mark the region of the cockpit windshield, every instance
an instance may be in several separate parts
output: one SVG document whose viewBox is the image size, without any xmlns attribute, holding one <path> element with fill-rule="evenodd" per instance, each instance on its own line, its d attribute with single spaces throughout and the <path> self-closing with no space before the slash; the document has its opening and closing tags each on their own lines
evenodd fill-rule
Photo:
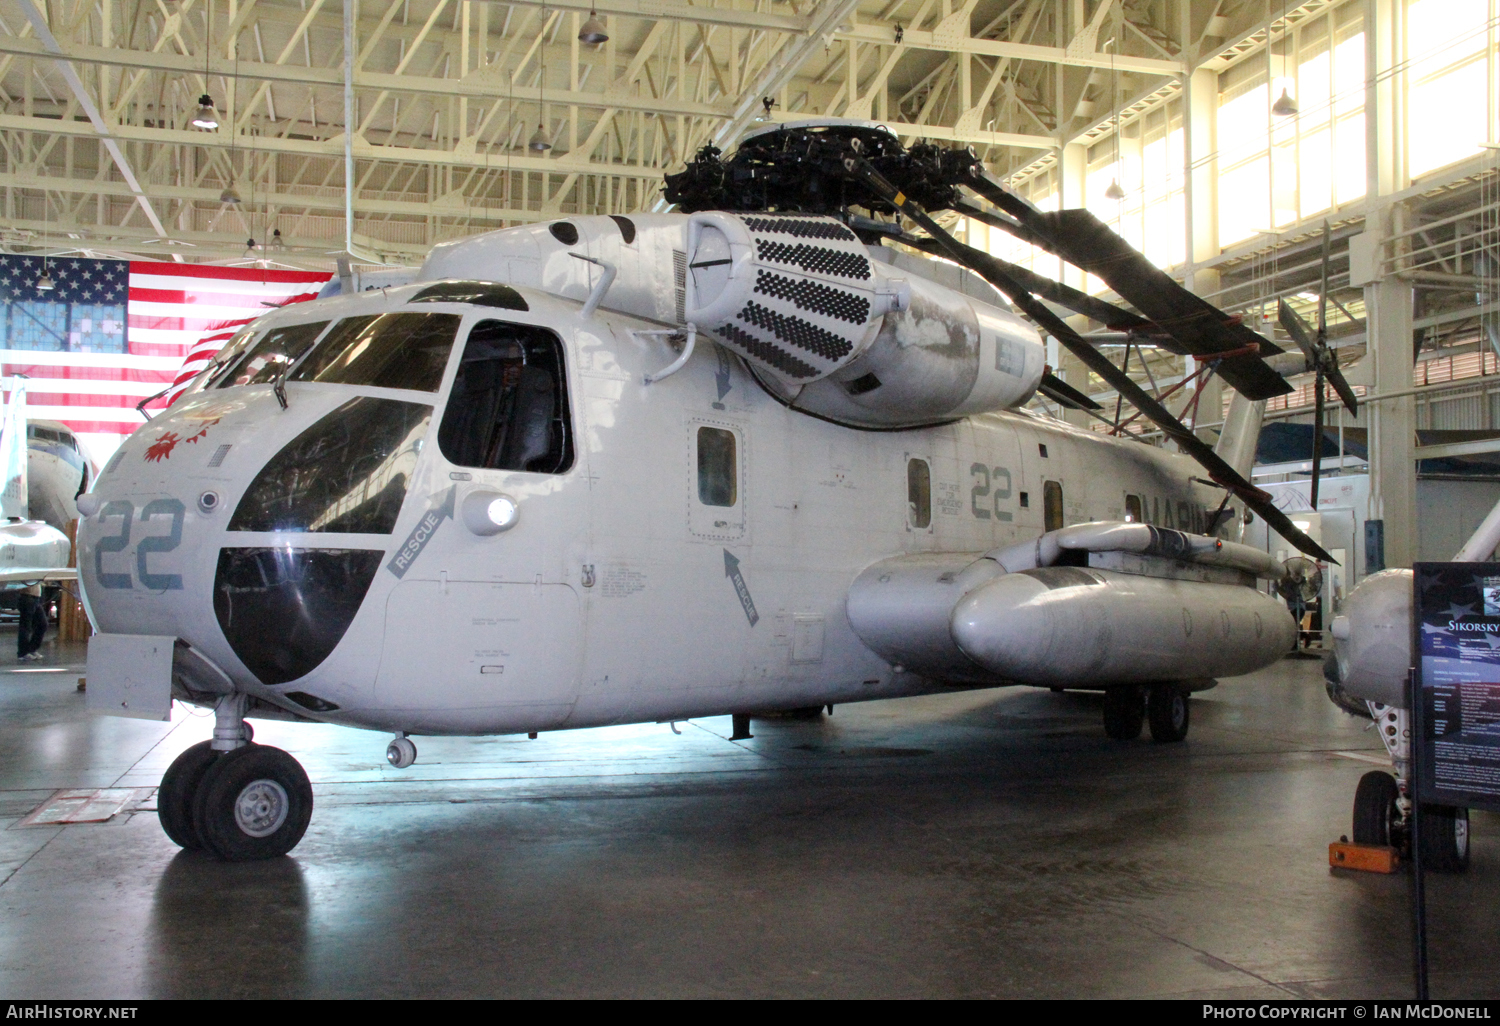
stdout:
<svg viewBox="0 0 1500 1026">
<path fill-rule="evenodd" d="M 342 384 L 437 392 L 462 318 L 456 314 L 415 312 L 399 312 L 370 317 L 349 318 L 338 323 L 318 347 L 289 375 L 290 381 Z"/>
<path fill-rule="evenodd" d="M 223 388 L 275 381 L 285 369 L 303 355 L 328 325 L 328 320 L 275 328 L 266 333 L 215 387 Z"/>
<path fill-rule="evenodd" d="M 237 333 L 212 356 L 206 368 L 207 375 L 204 381 L 204 388 L 213 388 L 224 378 L 228 371 L 240 358 L 255 336 L 255 331 L 250 327 L 246 327 Z"/>
</svg>

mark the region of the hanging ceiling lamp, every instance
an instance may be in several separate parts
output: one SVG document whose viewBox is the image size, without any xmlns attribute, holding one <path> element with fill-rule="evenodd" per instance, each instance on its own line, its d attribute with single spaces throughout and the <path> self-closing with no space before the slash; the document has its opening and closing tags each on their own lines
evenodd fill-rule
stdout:
<svg viewBox="0 0 1500 1026">
<path fill-rule="evenodd" d="M 221 203 L 231 205 L 237 205 L 241 203 L 242 199 L 233 182 L 232 182 L 222 190 L 219 198 Z"/>
<path fill-rule="evenodd" d="M 218 121 L 213 102 L 209 94 L 206 93 L 200 96 L 199 105 L 197 112 L 191 123 L 195 127 L 206 130 L 214 130 L 218 128 Z"/>
<path fill-rule="evenodd" d="M 55 288 L 55 284 L 47 269 L 46 259 L 44 256 L 44 264 L 42 273 L 35 283 L 35 288 L 39 291 L 50 291 Z"/>
<path fill-rule="evenodd" d="M 553 144 L 550 134 L 547 130 L 545 124 L 539 122 L 538 128 L 528 142 L 528 148 L 533 151 L 544 152 L 551 149 Z"/>
<path fill-rule="evenodd" d="M 269 248 L 274 251 L 281 252 L 285 250 L 285 243 L 279 228 L 273 230 L 273 234 L 269 243 Z"/>
<path fill-rule="evenodd" d="M 579 31 L 578 38 L 581 42 L 593 46 L 600 46 L 609 39 L 608 33 L 601 19 L 597 15 L 596 11 L 591 8 L 590 15 Z"/>
<path fill-rule="evenodd" d="M 1279 117 L 1283 117 L 1297 114 L 1299 110 L 1298 104 L 1289 94 L 1288 88 L 1284 86 L 1280 97 L 1276 100 L 1271 109 L 1272 114 Z"/>
<path fill-rule="evenodd" d="M 1120 201 L 1124 199 L 1127 194 L 1119 184 L 1117 179 L 1112 178 L 1110 185 L 1105 190 L 1104 196 L 1113 201 Z"/>
<path fill-rule="evenodd" d="M 246 246 L 246 251 L 245 255 L 249 257 L 253 256 L 257 245 L 254 237 L 247 239 Z"/>
</svg>

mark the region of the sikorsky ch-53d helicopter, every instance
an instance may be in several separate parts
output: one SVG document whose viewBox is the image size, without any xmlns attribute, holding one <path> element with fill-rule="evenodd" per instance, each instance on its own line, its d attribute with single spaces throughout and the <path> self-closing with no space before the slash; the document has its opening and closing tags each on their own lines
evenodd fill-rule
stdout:
<svg viewBox="0 0 1500 1026">
<path fill-rule="evenodd" d="M 568 217 L 437 246 L 411 284 L 317 300 L 265 315 L 230 342 L 177 404 L 126 441 L 81 501 L 79 571 L 97 634 L 89 650 L 89 701 L 104 711 L 165 719 L 174 698 L 216 709 L 214 738 L 184 752 L 161 780 L 160 821 L 175 842 L 236 860 L 280 855 L 298 843 L 313 811 L 308 777 L 288 753 L 252 743 L 246 716 L 282 716 L 393 732 L 386 758 L 402 769 L 417 758 L 412 735 L 520 733 L 731 713 L 739 735 L 753 713 L 1016 683 L 1103 690 L 1109 735 L 1179 741 L 1189 730 L 1189 692 L 1275 662 L 1293 644 L 1294 623 L 1255 582 L 1281 573 L 1270 556 L 1233 541 L 1241 506 L 1255 511 L 1304 552 L 1329 558 L 1246 480 L 1262 400 L 1289 387 L 1261 358 L 1281 349 L 1175 284 L 1084 210 L 1040 213 L 999 186 L 967 150 L 910 149 L 874 123 L 822 122 L 765 127 L 727 160 L 709 148 L 666 186 L 675 214 Z M 1215 452 L 1079 335 L 1044 300 L 1210 362 L 1247 399 Z M 1022 409 L 1039 389 L 1065 403 L 1090 403 L 1046 369 L 1040 327 L 1118 389 L 1187 454 L 1097 434 Z M 1139 312 L 1112 306 L 961 245 L 930 217 L 945 208 L 996 223 L 1102 277 Z"/>
</svg>

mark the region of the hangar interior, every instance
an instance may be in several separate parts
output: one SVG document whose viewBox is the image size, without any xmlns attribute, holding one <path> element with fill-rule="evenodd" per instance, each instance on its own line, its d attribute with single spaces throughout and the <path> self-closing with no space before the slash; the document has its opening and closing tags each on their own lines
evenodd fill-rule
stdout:
<svg viewBox="0 0 1500 1026">
<path fill-rule="evenodd" d="M 496 229 L 584 215 L 666 212 L 662 177 L 766 124 L 835 117 L 884 123 L 904 141 L 970 146 L 989 172 L 1042 211 L 1084 206 L 1191 291 L 1295 351 L 1276 315 L 1281 300 L 1313 324 L 1323 306 L 1329 344 L 1360 405 L 1352 414 L 1331 397 L 1318 429 L 1311 366 L 1289 368 L 1293 392 L 1269 401 L 1252 479 L 1340 561 L 1322 577 L 1322 621 L 1369 572 L 1451 557 L 1500 498 L 1500 0 L 340 0 L 0 0 L 0 250 L 10 253 L 333 271 L 336 256 L 363 270 L 419 265 L 434 245 Z M 1378 738 L 1326 700 L 1317 662 L 1291 660 L 1195 696 L 1195 739 L 1172 750 L 1097 738 L 1098 696 L 1007 688 L 839 707 L 830 716 L 756 720 L 754 739 L 732 737 L 729 720 L 442 742 L 404 777 L 382 764 L 378 739 L 341 728 L 270 723 L 256 728 L 307 759 L 324 818 L 293 858 L 226 867 L 172 847 L 157 827 L 152 789 L 174 755 L 208 736 L 213 720 L 180 706 L 166 725 L 89 717 L 72 682 L 83 674 L 84 647 L 53 642 L 44 663 L 1 668 L 0 981 L 7 996 L 913 996 L 1404 997 L 1409 987 L 1404 878 L 1329 874 L 1323 848 L 1345 830 L 1356 779 L 1386 757 Z M 1441 997 L 1495 994 L 1485 894 L 1500 885 L 1497 822 L 1476 812 L 1470 873 L 1433 885 L 1434 989 Z M 1212 443 L 1231 398 L 1199 360 L 1121 338 L 1080 314 L 1069 322 Z M 1151 426 L 1122 426 L 1120 393 L 1051 340 L 1047 364 L 1103 408 L 1095 416 L 1037 397 L 1032 408 L 1091 430 L 1163 443 Z M 1105 283 L 982 221 L 948 214 L 942 223 L 967 244 L 1109 300 Z M 27 823 L 47 800 L 71 789 L 117 804 L 99 822 Z M 1260 523 L 1246 537 L 1281 559 L 1297 554 Z M 1308 486 L 1315 446 L 1322 466 L 1316 509 Z"/>
</svg>

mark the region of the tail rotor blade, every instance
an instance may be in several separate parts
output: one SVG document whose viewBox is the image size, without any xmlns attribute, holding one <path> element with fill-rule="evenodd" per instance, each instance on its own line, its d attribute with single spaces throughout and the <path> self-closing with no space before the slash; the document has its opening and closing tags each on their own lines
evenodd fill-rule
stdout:
<svg viewBox="0 0 1500 1026">
<path fill-rule="evenodd" d="M 1314 339 L 1310 328 L 1306 322 L 1282 299 L 1278 304 L 1278 321 L 1303 352 L 1310 365 L 1317 366 L 1321 363 Z"/>
<path fill-rule="evenodd" d="M 1310 501 L 1313 511 L 1317 511 L 1322 462 L 1325 390 L 1324 385 L 1324 374 L 1320 366 L 1315 376 L 1314 387 L 1314 421 L 1310 497 Z"/>
<path fill-rule="evenodd" d="M 1358 409 L 1358 400 L 1353 390 L 1338 368 L 1335 356 L 1327 371 L 1327 378 L 1345 407 L 1352 414 L 1357 415 Z"/>
<path fill-rule="evenodd" d="M 1326 342 L 1327 332 L 1326 312 L 1328 299 L 1331 243 L 1331 236 L 1329 222 L 1325 219 L 1323 223 L 1323 231 L 1321 261 L 1321 280 L 1319 298 L 1317 331 L 1320 344 Z"/>
</svg>

